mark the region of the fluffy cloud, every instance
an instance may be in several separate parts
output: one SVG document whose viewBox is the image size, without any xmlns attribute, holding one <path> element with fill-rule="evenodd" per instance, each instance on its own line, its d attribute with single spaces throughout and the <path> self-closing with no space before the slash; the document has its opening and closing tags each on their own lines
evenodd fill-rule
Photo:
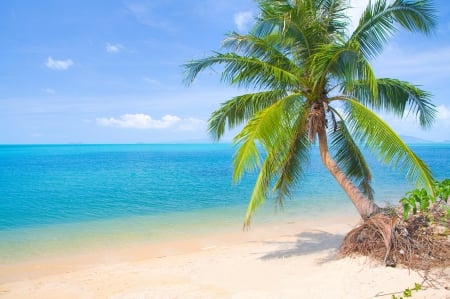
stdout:
<svg viewBox="0 0 450 299">
<path fill-rule="evenodd" d="M 135 129 L 167 129 L 190 130 L 190 131 L 202 128 L 205 126 L 205 122 L 202 120 L 191 118 L 183 119 L 177 116 L 167 114 L 160 119 L 154 119 L 150 116 L 142 113 L 137 114 L 125 114 L 117 118 L 112 117 L 108 118 L 97 118 L 96 121 L 98 125 L 108 127 L 126 128 Z"/>
<path fill-rule="evenodd" d="M 118 53 L 122 51 L 123 50 L 123 46 L 120 44 L 113 44 L 107 43 L 105 48 L 108 53 Z"/>
<path fill-rule="evenodd" d="M 253 18 L 252 13 L 253 12 L 248 11 L 244 12 L 240 12 L 234 15 L 234 21 L 239 31 L 244 31 L 246 30 L 248 25 Z"/>
<path fill-rule="evenodd" d="M 46 65 L 49 69 L 56 70 L 65 70 L 69 68 L 74 64 L 72 60 L 71 59 L 63 60 L 56 60 L 49 56 L 47 60 Z"/>
</svg>

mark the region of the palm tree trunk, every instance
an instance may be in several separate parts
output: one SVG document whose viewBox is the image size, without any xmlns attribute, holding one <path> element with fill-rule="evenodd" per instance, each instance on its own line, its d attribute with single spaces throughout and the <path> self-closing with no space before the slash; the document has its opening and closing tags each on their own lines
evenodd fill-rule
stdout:
<svg viewBox="0 0 450 299">
<path fill-rule="evenodd" d="M 380 211 L 380 208 L 371 200 L 358 189 L 339 167 L 330 154 L 328 148 L 327 137 L 326 132 L 324 127 L 317 129 L 317 133 L 319 141 L 319 148 L 322 161 L 325 166 L 330 172 L 348 196 L 358 211 L 361 217 L 365 219 L 374 214 Z"/>
</svg>

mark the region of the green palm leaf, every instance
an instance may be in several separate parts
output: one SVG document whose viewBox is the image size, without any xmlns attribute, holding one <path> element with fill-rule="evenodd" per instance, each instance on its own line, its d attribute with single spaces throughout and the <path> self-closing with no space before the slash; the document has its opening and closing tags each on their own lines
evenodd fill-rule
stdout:
<svg viewBox="0 0 450 299">
<path fill-rule="evenodd" d="M 305 133 L 306 129 L 307 110 L 304 109 L 303 102 L 298 100 L 298 96 L 291 96 L 286 98 L 281 102 L 277 103 L 275 108 L 269 110 L 264 113 L 264 121 L 258 121 L 265 123 L 259 125 L 257 130 L 263 134 L 258 135 L 258 139 L 265 153 L 265 159 L 263 163 L 252 194 L 250 198 L 244 223 L 244 227 L 248 226 L 253 213 L 265 200 L 270 194 L 276 194 L 276 200 L 281 206 L 284 198 L 290 196 L 292 186 L 296 185 L 302 174 L 305 170 L 305 166 L 308 160 L 310 143 Z M 254 161 L 255 154 L 250 152 L 254 150 L 255 143 L 249 140 L 248 136 L 244 136 L 247 138 L 244 143 L 240 147 L 235 158 L 235 169 L 240 168 L 242 161 L 246 166 L 246 171 L 253 169 L 256 165 Z M 273 119 L 277 122 L 276 126 L 271 128 L 271 135 L 264 132 L 266 124 L 272 125 Z M 278 109 L 284 110 L 279 114 L 280 118 L 272 118 L 267 114 L 273 114 Z M 269 190 L 272 182 L 273 188 Z M 248 162 L 252 163 L 250 168 Z"/>
<path fill-rule="evenodd" d="M 279 112 L 283 110 L 283 101 L 279 101 L 256 113 L 253 118 L 249 120 L 242 130 L 234 137 L 233 142 L 238 148 L 235 155 L 233 163 L 234 167 L 233 179 L 236 181 L 239 180 L 244 172 L 253 170 L 258 166 L 260 159 L 260 155 L 257 149 L 257 142 L 262 143 L 262 146 L 266 148 L 272 144 L 277 137 L 275 134 L 271 134 L 271 130 L 280 123 L 281 113 Z"/>
<path fill-rule="evenodd" d="M 289 52 L 284 43 L 279 37 L 278 35 L 273 34 L 259 38 L 251 34 L 245 35 L 240 35 L 236 33 L 230 33 L 223 43 L 223 47 L 240 53 L 247 57 L 255 57 L 270 64 L 274 64 L 286 70 L 290 70 L 291 72 L 295 73 L 298 68 L 288 56 Z"/>
<path fill-rule="evenodd" d="M 225 132 L 225 128 L 231 129 L 239 125 L 253 117 L 259 111 L 271 105 L 286 95 L 286 92 L 282 90 L 272 90 L 237 96 L 222 104 L 220 108 L 213 112 L 209 120 L 209 132 L 214 139 L 219 140 Z"/>
<path fill-rule="evenodd" d="M 370 200 L 374 200 L 374 191 L 371 186 L 371 180 L 372 176 L 368 165 L 363 155 L 358 146 L 352 138 L 350 133 L 345 125 L 344 121 L 341 120 L 337 122 L 336 130 L 332 130 L 330 133 L 331 138 L 330 143 L 330 148 L 333 153 L 334 151 L 334 157 L 339 165 L 348 177 L 353 179 L 357 183 L 358 187 Z"/>
<path fill-rule="evenodd" d="M 306 170 L 305 166 L 308 164 L 311 144 L 306 133 L 306 126 L 307 114 L 305 109 L 297 114 L 297 120 L 290 126 L 282 126 L 285 135 L 284 138 L 280 138 L 277 143 L 271 150 L 271 152 L 276 153 L 277 159 L 278 163 L 277 167 L 278 171 L 278 178 L 274 185 L 273 192 L 276 193 L 276 200 L 281 206 L 284 198 L 291 196 L 291 188 L 299 183 Z"/>
<path fill-rule="evenodd" d="M 404 81 L 387 78 L 381 78 L 377 80 L 377 84 L 379 93 L 377 98 L 372 97 L 369 88 L 366 84 L 359 82 L 352 83 L 352 89 L 346 91 L 356 98 L 363 104 L 376 109 L 388 112 L 392 112 L 401 118 L 408 111 L 416 116 L 421 126 L 425 128 L 430 127 L 435 119 L 436 113 L 435 106 L 430 102 L 431 94 L 418 88 L 418 87 Z"/>
<path fill-rule="evenodd" d="M 356 41 L 360 44 L 362 53 L 368 58 L 372 58 L 379 54 L 382 50 L 384 45 L 397 29 L 397 24 L 410 31 L 417 31 L 425 33 L 430 33 L 436 25 L 435 21 L 436 17 L 435 12 L 430 3 L 426 1 L 413 1 L 397 0 L 390 4 L 385 0 L 370 2 L 360 19 L 359 23 L 349 40 Z"/>
<path fill-rule="evenodd" d="M 348 85 L 357 80 L 365 82 L 369 88 L 371 97 L 377 97 L 378 91 L 378 87 L 375 74 L 369 63 L 360 53 L 356 43 L 351 43 L 342 44 L 334 43 L 330 43 L 328 44 L 322 45 L 317 53 L 313 55 L 312 71 L 312 75 L 315 79 L 316 85 L 319 88 L 324 88 L 328 79 L 332 76 L 337 80 L 344 82 Z"/>
<path fill-rule="evenodd" d="M 366 145 L 371 150 L 379 156 L 382 162 L 390 165 L 395 169 L 399 169 L 406 172 L 406 177 L 419 186 L 427 188 L 429 192 L 433 193 L 433 179 L 430 169 L 426 165 L 401 139 L 386 123 L 373 112 L 355 100 L 347 100 L 345 120 L 349 125 L 349 129 L 353 134 L 356 141 Z"/>
<path fill-rule="evenodd" d="M 328 33 L 332 33 L 337 32 L 343 33 L 346 29 L 349 23 L 349 19 L 347 15 L 348 1 L 344 0 L 324 0 L 320 1 L 313 1 L 315 6 L 315 10 L 319 12 L 321 19 Z"/>
<path fill-rule="evenodd" d="M 262 148 L 270 148 L 276 137 L 272 137 L 270 133 L 271 128 L 276 127 L 280 122 L 281 115 L 280 113 L 283 109 L 283 102 L 279 101 L 259 112 L 252 118 L 238 135 L 234 138 L 233 143 L 238 147 L 233 162 L 234 167 L 233 180 L 238 182 L 245 171 L 251 171 L 259 167 L 261 168 L 250 199 L 245 219 L 244 226 L 248 226 L 252 213 L 263 203 L 268 195 L 269 187 L 271 179 L 274 174 L 275 157 L 269 152 L 261 167 L 260 162 L 262 158 L 257 145 L 262 142 Z"/>
<path fill-rule="evenodd" d="M 273 88 L 274 89 L 284 89 L 288 87 L 298 85 L 298 77 L 276 65 L 267 63 L 257 58 L 241 56 L 234 53 L 216 53 L 216 55 L 203 59 L 192 61 L 184 65 L 186 71 L 185 76 L 185 82 L 189 84 L 193 82 L 196 76 L 202 71 L 215 65 L 224 65 L 221 78 L 225 82 L 242 87 L 253 87 L 259 89 Z"/>
</svg>

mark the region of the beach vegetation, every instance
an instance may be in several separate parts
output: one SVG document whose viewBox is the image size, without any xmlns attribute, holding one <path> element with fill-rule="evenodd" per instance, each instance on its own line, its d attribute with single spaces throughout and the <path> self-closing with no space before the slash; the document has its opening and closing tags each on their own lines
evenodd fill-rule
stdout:
<svg viewBox="0 0 450 299">
<path fill-rule="evenodd" d="M 418 283 L 415 283 L 413 288 L 406 288 L 402 293 L 403 296 L 400 296 L 392 295 L 391 299 L 400 299 L 412 297 L 414 291 L 417 292 L 422 289 L 422 285 Z"/>
<path fill-rule="evenodd" d="M 349 0 L 255 0 L 260 11 L 251 30 L 245 34 L 231 32 L 225 37 L 222 50 L 204 58 L 190 61 L 184 65 L 185 81 L 191 85 L 201 72 L 218 66 L 222 82 L 249 91 L 225 101 L 209 118 L 209 132 L 214 140 L 221 140 L 226 130 L 240 129 L 233 140 L 236 150 L 233 162 L 234 170 L 233 179 L 238 182 L 246 172 L 258 172 L 245 217 L 244 226 L 248 226 L 254 211 L 270 197 L 281 205 L 301 183 L 301 178 L 308 175 L 307 168 L 312 150 L 319 150 L 321 161 L 348 196 L 364 220 L 383 211 L 375 202 L 371 170 L 363 154 L 366 149 L 392 168 L 403 171 L 406 177 L 430 194 L 434 194 L 432 173 L 428 167 L 383 119 L 379 113 L 392 114 L 398 117 L 413 116 L 421 127 L 430 129 L 436 114 L 430 93 L 411 83 L 398 79 L 377 77 L 371 63 L 378 56 L 394 34 L 400 29 L 428 35 L 436 28 L 436 13 L 430 1 L 420 0 L 370 1 L 353 30 L 348 16 Z M 425 204 L 418 193 L 419 202 Z M 416 206 L 410 203 L 411 210 Z"/>
<path fill-rule="evenodd" d="M 440 182 L 436 181 L 433 186 L 433 193 L 431 194 L 427 192 L 424 188 L 419 189 L 415 189 L 406 193 L 404 197 L 400 201 L 403 207 L 403 215 L 404 219 L 407 219 L 410 212 L 415 215 L 419 212 L 424 214 L 428 212 L 431 207 L 437 203 L 443 202 L 447 203 L 448 199 L 450 195 L 450 179 L 447 179 Z M 447 208 L 444 213 L 444 217 L 448 216 Z"/>
<path fill-rule="evenodd" d="M 450 218 L 448 214 L 449 208 L 448 203 L 450 180 L 446 179 L 434 184 L 434 196 L 421 189 L 417 189 L 407 192 L 400 201 L 401 205 L 396 210 L 389 213 L 380 213 L 368 219 L 348 233 L 344 239 L 339 250 L 340 256 L 347 256 L 357 254 L 371 257 L 384 263 L 389 266 L 394 266 L 401 264 L 414 269 L 428 270 L 437 267 L 450 267 Z M 403 215 L 402 218 L 396 215 Z"/>
</svg>

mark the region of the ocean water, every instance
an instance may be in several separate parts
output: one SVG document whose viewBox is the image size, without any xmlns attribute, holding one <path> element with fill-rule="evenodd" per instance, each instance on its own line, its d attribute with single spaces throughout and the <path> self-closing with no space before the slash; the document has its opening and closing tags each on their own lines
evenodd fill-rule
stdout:
<svg viewBox="0 0 450 299">
<path fill-rule="evenodd" d="M 0 263 L 25 259 L 48 254 L 55 254 L 89 248 L 137 242 L 154 242 L 183 236 L 234 229 L 240 231 L 248 199 L 251 194 L 256 174 L 248 174 L 237 185 L 232 182 L 232 161 L 234 150 L 230 144 L 185 144 L 150 145 L 0 145 Z M 324 216 L 328 213 L 357 213 L 350 202 L 322 165 L 316 149 L 313 153 L 305 175 L 282 210 L 276 210 L 273 203 L 269 201 L 255 216 L 255 225 L 266 222 Z M 377 202 L 396 204 L 403 194 L 414 186 L 404 180 L 404 174 L 393 171 L 377 162 L 376 158 L 370 157 Z M 446 144 L 411 145 L 416 153 L 428 164 L 437 179 L 450 178 L 450 145 Z"/>
</svg>

